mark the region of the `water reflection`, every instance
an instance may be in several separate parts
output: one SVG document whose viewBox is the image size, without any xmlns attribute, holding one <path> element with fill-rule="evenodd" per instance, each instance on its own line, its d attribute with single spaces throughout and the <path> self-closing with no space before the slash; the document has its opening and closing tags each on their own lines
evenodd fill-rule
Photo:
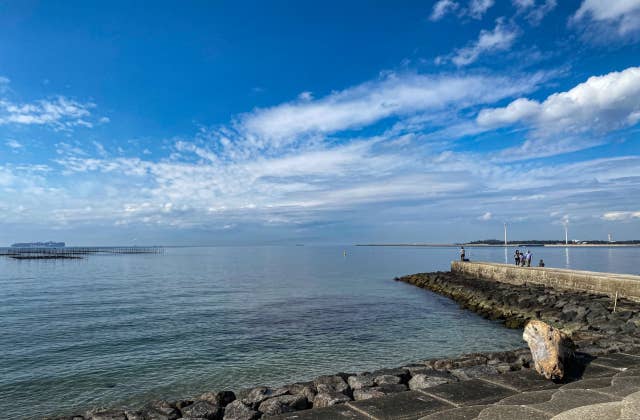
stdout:
<svg viewBox="0 0 640 420">
<path fill-rule="evenodd" d="M 565 247 L 565 268 L 571 268 L 570 260 L 570 256 L 569 247 Z"/>
</svg>

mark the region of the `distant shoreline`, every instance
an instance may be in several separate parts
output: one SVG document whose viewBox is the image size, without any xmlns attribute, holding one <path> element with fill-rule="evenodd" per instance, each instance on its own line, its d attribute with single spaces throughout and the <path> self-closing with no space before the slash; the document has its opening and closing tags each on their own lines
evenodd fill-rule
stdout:
<svg viewBox="0 0 640 420">
<path fill-rule="evenodd" d="M 504 244 L 499 245 L 493 244 L 470 244 L 466 243 L 454 244 L 407 244 L 401 243 L 395 244 L 355 244 L 355 246 L 364 247 L 458 247 L 462 246 L 467 247 L 479 247 L 484 248 L 488 247 L 505 248 Z M 640 244 L 535 244 L 519 243 L 517 244 L 509 244 L 505 246 L 508 247 L 527 246 L 534 247 L 574 248 L 587 247 L 601 247 L 605 248 L 612 247 L 640 247 Z"/>
</svg>

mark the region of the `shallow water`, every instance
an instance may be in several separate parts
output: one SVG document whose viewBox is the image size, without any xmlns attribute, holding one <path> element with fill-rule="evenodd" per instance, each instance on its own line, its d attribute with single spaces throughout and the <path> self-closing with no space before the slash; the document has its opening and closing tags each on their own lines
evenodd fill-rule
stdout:
<svg viewBox="0 0 640 420">
<path fill-rule="evenodd" d="M 456 248 L 366 247 L 306 247 L 244 247 L 170 248 L 165 255 L 93 255 L 82 260 L 16 261 L 0 257 L 0 334 L 3 352 L 0 358 L 0 411 L 6 419 L 76 412 L 95 405 L 137 404 L 147 399 L 181 397 L 224 388 L 236 389 L 259 384 L 283 384 L 333 372 L 369 370 L 434 357 L 523 346 L 519 333 L 462 310 L 447 299 L 410 285 L 392 281 L 393 277 L 410 273 L 448 269 L 449 261 L 457 256 Z M 543 257 L 548 265 L 602 271 L 638 273 L 639 248 L 554 249 L 532 248 L 535 261 Z M 466 254 L 472 259 L 504 262 L 503 248 L 470 248 Z"/>
</svg>

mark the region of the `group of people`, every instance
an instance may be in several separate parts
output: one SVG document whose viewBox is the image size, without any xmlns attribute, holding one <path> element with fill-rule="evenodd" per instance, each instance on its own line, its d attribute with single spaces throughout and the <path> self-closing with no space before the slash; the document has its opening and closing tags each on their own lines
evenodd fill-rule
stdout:
<svg viewBox="0 0 640 420">
<path fill-rule="evenodd" d="M 532 258 L 532 253 L 528 250 L 525 252 L 521 252 L 517 248 L 514 255 L 515 265 L 523 267 L 525 266 L 530 267 Z M 538 265 L 540 267 L 544 267 L 545 265 L 543 260 L 541 258 Z"/>
<path fill-rule="evenodd" d="M 521 253 L 519 249 L 516 249 L 514 255 L 515 265 L 524 267 L 525 265 L 530 267 L 532 255 L 532 254 L 528 249 L 526 252 L 522 252 Z"/>
<path fill-rule="evenodd" d="M 525 252 L 522 252 L 517 248 L 514 255 L 515 263 L 516 266 L 526 267 L 524 266 L 531 267 L 532 254 L 529 249 Z M 466 257 L 466 253 L 463 245 L 460 249 L 460 261 L 470 261 Z M 542 258 L 539 262 L 537 267 L 542 267 L 546 266 Z M 505 256 L 506 259 L 506 253 Z"/>
</svg>

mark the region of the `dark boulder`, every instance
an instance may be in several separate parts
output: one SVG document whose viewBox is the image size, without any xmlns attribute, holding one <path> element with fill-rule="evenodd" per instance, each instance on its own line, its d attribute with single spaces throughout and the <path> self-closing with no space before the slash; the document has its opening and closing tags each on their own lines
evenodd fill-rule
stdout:
<svg viewBox="0 0 640 420">
<path fill-rule="evenodd" d="M 334 391 L 348 395 L 350 392 L 350 388 L 348 384 L 342 376 L 338 375 L 325 375 L 317 378 L 312 381 L 320 393 L 320 387 L 326 387 L 330 390 Z"/>
<path fill-rule="evenodd" d="M 85 417 L 86 419 L 95 420 L 127 420 L 126 414 L 125 414 L 124 410 L 111 409 L 107 410 L 100 410 L 87 413 Z"/>
<path fill-rule="evenodd" d="M 261 414 L 257 411 L 246 405 L 240 400 L 236 400 L 226 405 L 224 412 L 223 420 L 257 420 Z"/>
<path fill-rule="evenodd" d="M 141 416 L 146 420 L 176 420 L 181 417 L 180 411 L 174 406 L 170 403 L 166 401 L 162 400 L 154 401 L 147 404 L 141 411 Z"/>
<path fill-rule="evenodd" d="M 236 399 L 235 394 L 231 391 L 222 391 L 218 392 L 207 392 L 201 395 L 198 399 L 206 401 L 219 406 L 224 407 Z"/>
<path fill-rule="evenodd" d="M 375 385 L 374 380 L 375 378 L 370 374 L 361 374 L 357 375 L 349 376 L 347 380 L 348 384 L 353 390 L 371 387 Z"/>
<path fill-rule="evenodd" d="M 321 384 L 317 387 L 318 391 L 313 403 L 314 408 L 319 408 L 332 406 L 337 404 L 341 404 L 346 402 L 351 401 L 351 398 L 343 393 L 333 390 L 329 387 Z"/>
<path fill-rule="evenodd" d="M 222 419 L 222 415 L 223 411 L 221 406 L 217 404 L 214 404 L 208 401 L 200 400 L 182 409 L 182 417 L 190 417 L 203 418 L 209 420 L 218 420 Z"/>
<path fill-rule="evenodd" d="M 266 415 L 273 416 L 289 412 L 307 409 L 309 404 L 305 396 L 299 395 L 282 395 L 282 396 L 271 398 L 262 402 L 259 407 L 259 411 Z"/>
<path fill-rule="evenodd" d="M 250 389 L 240 391 L 238 396 L 242 401 L 244 403 L 249 406 L 254 410 L 258 408 L 259 404 L 269 398 L 278 397 L 276 396 L 285 395 L 288 391 L 283 388 L 276 390 L 266 387 L 257 387 Z"/>
</svg>

